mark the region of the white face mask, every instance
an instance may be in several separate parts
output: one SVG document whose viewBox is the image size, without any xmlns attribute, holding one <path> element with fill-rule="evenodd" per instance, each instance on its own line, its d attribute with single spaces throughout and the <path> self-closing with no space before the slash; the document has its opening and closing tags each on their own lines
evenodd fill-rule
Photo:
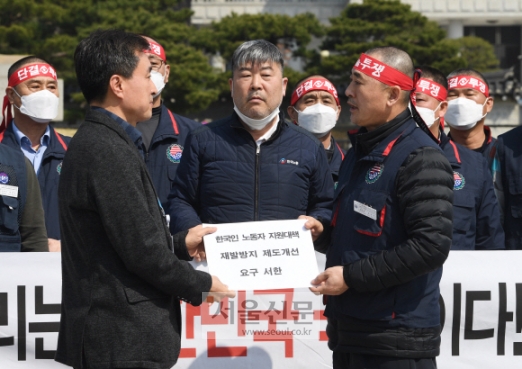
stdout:
<svg viewBox="0 0 522 369">
<path fill-rule="evenodd" d="M 253 119 L 248 117 L 240 112 L 238 108 L 237 108 L 234 103 L 234 110 L 238 115 L 241 120 L 251 129 L 255 131 L 261 130 L 275 118 L 279 113 L 279 106 L 266 117 L 261 119 Z"/>
<path fill-rule="evenodd" d="M 154 97 L 155 98 L 160 95 L 165 86 L 165 76 L 160 73 L 156 71 L 152 70 L 151 73 L 151 79 L 155 86 L 158 92 L 157 93 Z"/>
<path fill-rule="evenodd" d="M 442 102 L 440 102 L 436 109 L 432 110 L 428 108 L 416 106 L 415 108 L 427 126 L 429 129 L 439 117 L 435 117 L 435 112 L 439 109 Z"/>
<path fill-rule="evenodd" d="M 275 118 L 280 112 L 279 107 L 282 101 L 279 104 L 267 117 L 260 119 L 254 119 L 247 116 L 240 112 L 235 103 L 234 98 L 233 100 L 234 104 L 234 110 L 238 115 L 242 122 L 243 122 L 252 130 L 257 131 L 261 130 Z M 233 83 L 231 89 L 231 93 L 232 99 L 233 97 Z"/>
<path fill-rule="evenodd" d="M 481 119 L 488 114 L 483 114 L 483 106 L 487 103 L 488 99 L 481 105 L 470 99 L 464 97 L 460 97 L 456 99 L 448 101 L 448 108 L 445 117 L 445 121 L 453 128 L 460 130 L 468 130 L 474 127 Z"/>
<path fill-rule="evenodd" d="M 46 89 L 29 94 L 30 95 L 21 96 L 13 89 L 17 95 L 21 98 L 21 107 L 18 108 L 20 112 L 28 116 L 37 123 L 48 123 L 58 115 L 59 98 L 50 91 Z"/>
<path fill-rule="evenodd" d="M 298 114 L 298 125 L 320 138 L 327 134 L 336 124 L 337 118 L 337 111 L 332 108 L 319 103 L 307 107 L 301 111 L 294 109 Z"/>
</svg>

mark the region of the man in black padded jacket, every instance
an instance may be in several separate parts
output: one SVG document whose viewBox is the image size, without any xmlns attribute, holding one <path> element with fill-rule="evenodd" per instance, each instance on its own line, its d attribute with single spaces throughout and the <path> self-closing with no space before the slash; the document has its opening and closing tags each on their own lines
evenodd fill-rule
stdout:
<svg viewBox="0 0 522 369">
<path fill-rule="evenodd" d="M 340 169 L 339 183 L 334 198 L 332 227 L 321 234 L 318 243 L 327 246 L 327 269 L 314 279 L 312 291 L 326 295 L 327 332 L 333 355 L 333 368 L 436 368 L 435 357 L 440 353 L 439 286 L 443 264 L 450 250 L 452 233 L 453 174 L 450 166 L 433 137 L 426 134 L 427 127 L 418 127 L 408 107 L 409 96 L 413 86 L 413 65 L 409 56 L 401 50 L 391 47 L 370 50 L 362 55 L 352 70 L 351 82 L 346 91 L 352 121 L 361 128 L 352 138 L 353 147 L 348 153 Z M 307 223 L 317 235 L 321 230 L 319 224 L 311 220 Z"/>
</svg>

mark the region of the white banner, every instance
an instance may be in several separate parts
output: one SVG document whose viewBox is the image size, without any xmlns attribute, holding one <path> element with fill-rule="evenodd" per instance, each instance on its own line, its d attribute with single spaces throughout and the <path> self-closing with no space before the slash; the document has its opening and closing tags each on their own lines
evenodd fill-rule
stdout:
<svg viewBox="0 0 522 369">
<path fill-rule="evenodd" d="M 183 303 L 183 348 L 176 368 L 221 368 L 225 369 L 246 368 L 331 368 L 331 353 L 327 347 L 321 299 L 305 290 L 287 290 L 240 292 L 236 298 L 220 305 L 193 307 Z M 445 264 L 441 286 L 444 326 L 442 334 L 441 354 L 437 359 L 439 368 L 522 368 L 522 251 L 453 251 Z M 59 368 L 64 366 L 53 361 L 57 340 L 61 294 L 61 274 L 60 255 L 53 253 L 1 253 L 0 258 L 0 369 L 40 368 Z M 324 258 L 320 257 L 317 264 L 324 264 Z M 230 336 L 231 329 L 235 333 L 235 337 Z M 315 324 L 306 325 L 313 319 Z"/>
</svg>

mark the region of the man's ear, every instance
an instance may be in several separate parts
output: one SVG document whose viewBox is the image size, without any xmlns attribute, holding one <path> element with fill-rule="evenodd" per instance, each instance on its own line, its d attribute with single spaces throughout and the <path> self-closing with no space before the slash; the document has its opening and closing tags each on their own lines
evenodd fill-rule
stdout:
<svg viewBox="0 0 522 369">
<path fill-rule="evenodd" d="M 15 92 L 13 87 L 7 86 L 5 92 L 6 94 L 10 103 L 13 104 L 15 103 L 15 99 L 19 97 L 17 95 Z"/>
<path fill-rule="evenodd" d="M 166 64 L 165 67 L 165 76 L 164 83 L 167 84 L 168 82 L 169 77 L 170 73 L 170 65 Z"/>
<path fill-rule="evenodd" d="M 109 92 L 110 92 L 114 95 L 120 99 L 123 99 L 124 95 L 124 89 L 123 85 L 124 83 L 123 77 L 119 75 L 114 75 L 110 77 L 108 93 Z"/>
<path fill-rule="evenodd" d="M 286 91 L 288 82 L 288 78 L 284 77 L 283 80 L 283 90 L 282 92 L 284 97 L 286 95 Z"/>
<path fill-rule="evenodd" d="M 298 113 L 295 111 L 293 106 L 288 106 L 287 108 L 287 112 L 289 116 L 292 121 L 292 122 L 297 123 L 298 121 Z"/>
<path fill-rule="evenodd" d="M 489 96 L 487 101 L 485 105 L 486 109 L 486 113 L 488 113 L 492 111 L 494 105 L 494 101 L 493 97 Z"/>
<path fill-rule="evenodd" d="M 448 106 L 448 102 L 447 101 L 443 101 L 440 106 L 439 111 L 439 117 L 443 118 L 445 114 L 446 114 Z"/>
<path fill-rule="evenodd" d="M 392 106 L 394 105 L 401 100 L 402 93 L 401 95 L 402 91 L 399 86 L 391 86 L 386 90 L 388 90 L 388 94 L 387 105 Z"/>
</svg>

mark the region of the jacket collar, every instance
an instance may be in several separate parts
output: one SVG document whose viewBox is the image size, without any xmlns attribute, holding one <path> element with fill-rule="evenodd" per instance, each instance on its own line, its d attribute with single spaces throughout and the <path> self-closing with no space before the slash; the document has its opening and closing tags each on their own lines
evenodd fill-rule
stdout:
<svg viewBox="0 0 522 369">
<path fill-rule="evenodd" d="M 157 142 L 161 141 L 166 138 L 177 138 L 179 135 L 179 126 L 172 111 L 169 115 L 169 110 L 162 102 L 160 117 L 158 125 L 151 141 L 151 146 Z M 171 113 L 173 118 L 171 120 Z"/>
<path fill-rule="evenodd" d="M 456 143 L 451 140 L 441 129 L 440 136 L 440 146 L 449 162 L 452 167 L 460 167 L 461 165 L 460 152 L 459 152 L 462 148 Z"/>
<path fill-rule="evenodd" d="M 364 127 L 359 129 L 356 134 L 349 134 L 353 146 L 358 156 L 368 158 L 369 160 L 382 161 L 388 155 L 398 139 L 403 135 L 408 135 L 417 126 L 411 115 L 410 111 L 406 109 L 395 118 L 385 124 L 374 130 L 369 132 Z"/>
<path fill-rule="evenodd" d="M 43 158 L 51 157 L 55 157 L 60 159 L 64 157 L 66 150 L 58 140 L 57 136 L 58 134 L 50 124 L 49 127 L 49 140 L 48 145 L 44 153 Z M 12 147 L 18 147 L 20 146 L 16 137 L 16 135 L 13 129 L 13 125 L 9 124 L 5 131 L 4 137 L 2 142 L 8 144 Z"/>
<path fill-rule="evenodd" d="M 91 123 L 100 124 L 110 129 L 116 133 L 128 144 L 135 148 L 138 153 L 136 146 L 129 136 L 121 126 L 115 121 L 105 114 L 101 112 L 94 110 L 90 109 L 86 114 L 85 121 Z"/>
</svg>

